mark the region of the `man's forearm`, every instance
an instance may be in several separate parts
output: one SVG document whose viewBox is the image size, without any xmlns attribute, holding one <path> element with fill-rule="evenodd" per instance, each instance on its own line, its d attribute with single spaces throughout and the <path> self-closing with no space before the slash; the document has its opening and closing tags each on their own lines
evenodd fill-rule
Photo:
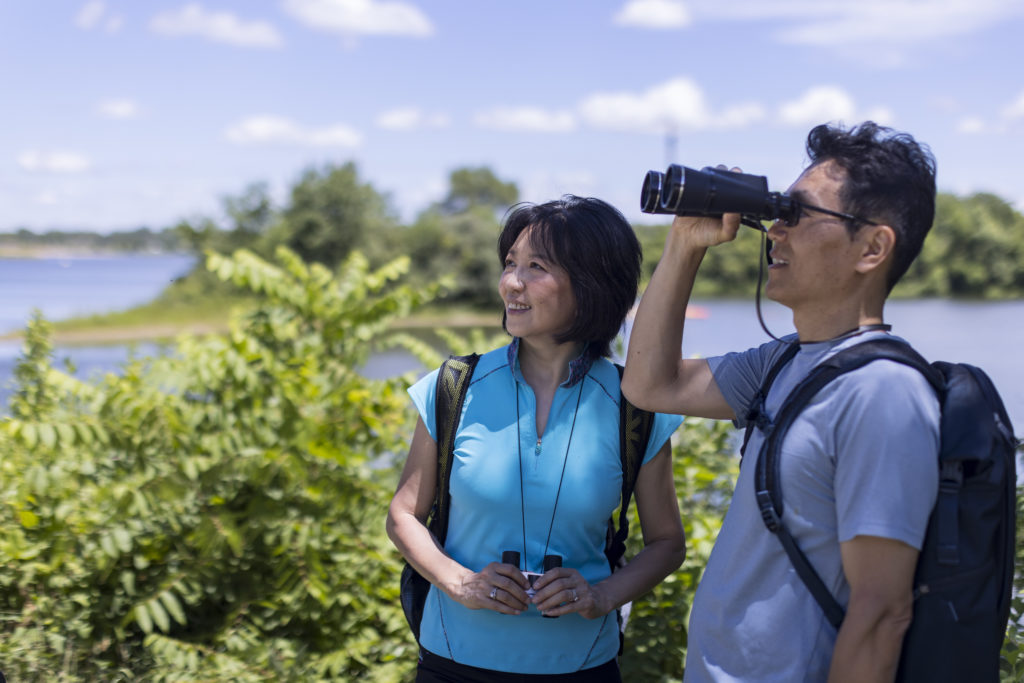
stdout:
<svg viewBox="0 0 1024 683">
<path fill-rule="evenodd" d="M 663 255 L 639 304 L 630 335 L 625 374 L 622 387 L 625 394 L 632 401 L 644 401 L 644 397 L 673 387 L 678 380 L 685 315 L 698 269 L 707 248 L 690 246 L 681 236 L 670 233 Z"/>
<path fill-rule="evenodd" d="M 838 633 L 829 674 L 829 683 L 892 683 L 896 674 L 904 636 L 911 619 L 905 614 L 888 613 L 875 619 L 859 618 L 855 613 L 847 615 Z"/>
</svg>

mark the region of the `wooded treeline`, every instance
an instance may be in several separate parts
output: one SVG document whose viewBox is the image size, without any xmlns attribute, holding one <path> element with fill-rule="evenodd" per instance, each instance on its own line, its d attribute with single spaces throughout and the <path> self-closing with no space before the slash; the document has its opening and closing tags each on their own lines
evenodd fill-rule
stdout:
<svg viewBox="0 0 1024 683">
<path fill-rule="evenodd" d="M 484 308 L 499 304 L 495 287 L 500 270 L 495 248 L 502 213 L 522 199 L 515 183 L 499 179 L 488 167 L 461 168 L 451 172 L 446 197 L 421 212 L 409 225 L 401 223 L 387 196 L 362 179 L 354 163 L 308 168 L 296 179 L 283 203 L 275 204 L 266 184 L 256 183 L 222 201 L 222 216 L 193 218 L 155 234 L 146 230 L 95 237 L 97 244 L 166 244 L 201 254 L 210 249 L 226 255 L 242 247 L 267 259 L 279 245 L 287 247 L 304 260 L 335 268 L 355 249 L 364 253 L 375 266 L 402 255 L 411 258 L 411 282 L 426 285 L 448 276 L 451 282 L 437 302 L 441 306 Z M 984 193 L 963 197 L 941 193 L 938 198 L 936 222 L 920 256 L 893 294 L 899 297 L 1017 298 L 1024 295 L 1024 216 L 1002 198 Z M 760 237 L 756 231 L 744 229 L 734 244 L 709 251 L 694 292 L 697 297 L 750 296 L 757 280 Z M 644 249 L 644 274 L 649 276 L 660 257 L 668 220 L 662 225 L 642 225 L 635 227 Z M 199 265 L 193 275 L 177 283 L 168 296 L 177 299 L 206 296 L 221 285 Z M 29 238 L 23 231 L 18 238 L 46 240 L 73 239 L 67 232 Z"/>
<path fill-rule="evenodd" d="M 376 265 L 402 254 L 411 257 L 411 280 L 427 284 L 449 274 L 455 279 L 438 303 L 470 307 L 486 307 L 499 304 L 495 287 L 500 271 L 495 245 L 503 212 L 521 199 L 516 184 L 499 179 L 488 167 L 461 168 L 451 173 L 446 198 L 421 212 L 410 225 L 401 225 L 389 207 L 388 199 L 359 177 L 355 164 L 308 169 L 298 180 L 284 205 L 275 208 L 264 185 L 252 185 L 241 194 L 223 201 L 227 223 L 219 226 L 211 220 L 182 223 L 176 228 L 186 243 L 196 250 L 213 249 L 225 254 L 242 247 L 268 258 L 279 245 L 287 246 L 306 260 L 334 267 L 353 249 L 360 249 Z M 1024 216 L 1001 198 L 991 194 L 977 194 L 962 198 L 944 192 L 938 196 L 936 222 L 920 256 L 893 294 L 906 297 L 1012 298 L 1024 295 Z M 695 289 L 695 296 L 750 296 L 756 284 L 761 243 L 758 232 L 744 228 L 734 244 L 709 251 Z M 635 226 L 644 250 L 644 274 L 648 278 L 660 258 L 668 223 Z"/>
</svg>

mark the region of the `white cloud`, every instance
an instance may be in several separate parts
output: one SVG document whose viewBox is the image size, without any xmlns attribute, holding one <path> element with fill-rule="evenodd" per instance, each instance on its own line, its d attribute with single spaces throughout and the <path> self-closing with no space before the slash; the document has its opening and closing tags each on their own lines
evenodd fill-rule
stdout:
<svg viewBox="0 0 1024 683">
<path fill-rule="evenodd" d="M 970 116 L 959 121 L 956 128 L 957 132 L 965 134 L 979 134 L 985 132 L 986 128 L 985 122 L 980 117 Z"/>
<path fill-rule="evenodd" d="M 713 111 L 706 102 L 703 91 L 695 82 L 687 78 L 677 78 L 641 92 L 596 93 L 584 99 L 579 106 L 580 115 L 590 125 L 597 128 L 654 133 L 658 134 L 679 129 L 719 129 L 743 127 L 763 118 L 765 114 L 763 108 L 755 103 L 744 103 L 730 106 L 719 112 Z"/>
<path fill-rule="evenodd" d="M 895 123 L 896 117 L 890 108 L 882 106 L 876 106 L 862 113 L 859 120 L 869 120 L 884 126 L 891 126 Z"/>
<path fill-rule="evenodd" d="M 829 85 L 810 87 L 797 99 L 781 105 L 778 111 L 778 118 L 781 123 L 794 126 L 814 125 L 829 122 L 851 125 L 866 120 L 871 120 L 881 125 L 892 125 L 896 117 L 888 107 L 878 106 L 863 110 L 858 109 L 853 97 L 841 87 Z"/>
<path fill-rule="evenodd" d="M 765 25 L 779 42 L 840 48 L 852 45 L 870 47 L 872 51 L 861 55 L 870 57 L 884 44 L 900 50 L 910 43 L 942 39 L 967 34 L 1024 14 L 1024 4 L 1016 0 L 859 0 L 852 2 L 844 0 L 687 0 L 695 20 L 727 21 Z"/>
<path fill-rule="evenodd" d="M 137 117 L 139 113 L 139 108 L 136 102 L 127 98 L 116 98 L 104 100 L 98 103 L 96 110 L 99 115 L 105 118 L 114 119 L 132 119 Z"/>
<path fill-rule="evenodd" d="M 575 129 L 576 123 L 574 116 L 570 113 L 565 111 L 549 111 L 536 107 L 499 107 L 477 113 L 474 117 L 474 122 L 478 127 L 483 128 L 506 131 L 548 132 L 553 133 L 568 132 Z"/>
<path fill-rule="evenodd" d="M 88 170 L 91 166 L 91 162 L 84 156 L 75 152 L 28 150 L 18 156 L 17 163 L 25 170 L 31 172 L 54 173 L 78 173 Z"/>
<path fill-rule="evenodd" d="M 347 36 L 362 34 L 371 35 L 388 35 L 429 36 L 434 33 L 434 27 L 428 18 L 415 6 L 404 2 L 380 0 L 284 0 L 282 8 L 296 19 L 310 27 Z"/>
<path fill-rule="evenodd" d="M 402 107 L 383 112 L 375 119 L 375 125 L 384 129 L 400 131 L 409 131 L 424 128 L 443 128 L 451 124 L 449 118 L 443 114 L 427 114 L 415 107 Z"/>
<path fill-rule="evenodd" d="M 566 194 L 574 194 L 578 196 L 591 196 L 599 194 L 599 179 L 591 172 L 584 170 L 567 170 L 534 173 L 525 177 L 521 184 L 521 196 L 533 198 L 532 200 L 541 202 L 556 199 Z"/>
<path fill-rule="evenodd" d="M 1024 92 L 1021 92 L 1016 99 L 1004 108 L 1001 112 L 1002 117 L 1006 119 L 1015 119 L 1024 118 Z"/>
<path fill-rule="evenodd" d="M 615 16 L 613 20 L 615 24 L 656 29 L 674 29 L 686 27 L 692 23 L 692 17 L 686 5 L 679 0 L 629 0 L 623 8 Z"/>
<path fill-rule="evenodd" d="M 228 12 L 207 11 L 199 3 L 190 3 L 177 10 L 160 13 L 151 20 L 150 27 L 154 32 L 169 36 L 196 35 L 215 42 L 245 47 L 274 48 L 281 46 L 284 42 L 274 25 L 264 21 L 253 21 L 247 22 Z"/>
<path fill-rule="evenodd" d="M 835 86 L 819 86 L 807 90 L 799 99 L 782 105 L 779 109 L 779 118 L 783 123 L 791 125 L 810 125 L 828 122 L 843 122 L 852 123 L 855 116 L 855 105 L 852 97 L 844 90 Z"/>
<path fill-rule="evenodd" d="M 82 30 L 89 31 L 101 27 L 106 32 L 112 34 L 117 32 L 123 26 L 123 18 L 119 15 L 107 13 L 106 3 L 101 0 L 91 0 L 80 8 L 75 18 L 75 24 Z"/>
<path fill-rule="evenodd" d="M 89 0 L 79 11 L 75 18 L 75 22 L 78 27 L 84 30 L 91 30 L 97 26 L 106 10 L 105 3 L 101 0 Z"/>
<path fill-rule="evenodd" d="M 690 128 L 702 128 L 707 126 L 711 117 L 702 91 L 693 81 L 683 78 L 678 78 L 640 93 L 627 92 L 597 93 L 586 98 L 580 105 L 581 117 L 591 125 L 598 128 L 621 130 L 633 130 L 660 134 L 667 128 L 685 127 Z"/>
<path fill-rule="evenodd" d="M 358 131 L 344 124 L 338 124 L 322 127 L 309 127 L 298 124 L 286 118 L 272 115 L 260 115 L 247 118 L 228 127 L 225 132 L 225 137 L 232 143 L 245 145 L 254 144 L 280 143 L 316 147 L 355 147 L 362 143 L 362 136 Z"/>
</svg>

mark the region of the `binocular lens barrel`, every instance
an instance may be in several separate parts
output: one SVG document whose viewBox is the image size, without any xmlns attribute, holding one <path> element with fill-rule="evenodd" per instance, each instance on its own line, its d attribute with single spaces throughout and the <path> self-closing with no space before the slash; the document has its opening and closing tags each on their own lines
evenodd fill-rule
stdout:
<svg viewBox="0 0 1024 683">
<path fill-rule="evenodd" d="M 651 170 L 646 175 L 643 182 L 641 197 L 641 208 L 644 213 L 661 213 L 660 209 L 661 203 L 661 196 L 664 180 L 664 174 L 658 171 Z"/>
<path fill-rule="evenodd" d="M 661 209 L 667 213 L 679 213 L 684 198 L 684 194 L 690 184 L 688 176 L 689 169 L 676 164 L 671 164 L 666 171 L 661 196 Z M 693 195 L 692 191 L 689 195 Z"/>
<path fill-rule="evenodd" d="M 726 170 L 722 168 L 705 167 L 697 170 L 672 163 L 664 173 L 649 171 L 645 176 L 641 193 L 641 208 L 645 213 L 690 216 L 720 217 L 723 213 L 739 213 L 748 218 L 758 220 L 772 220 L 791 216 L 796 209 L 796 204 L 788 196 L 769 191 L 767 177 Z"/>
</svg>

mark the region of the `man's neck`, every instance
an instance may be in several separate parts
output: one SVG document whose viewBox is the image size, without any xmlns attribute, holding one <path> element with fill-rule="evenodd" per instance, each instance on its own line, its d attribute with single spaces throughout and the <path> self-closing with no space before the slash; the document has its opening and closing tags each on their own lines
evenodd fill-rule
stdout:
<svg viewBox="0 0 1024 683">
<path fill-rule="evenodd" d="M 794 311 L 794 323 L 801 343 L 817 342 L 830 340 L 865 325 L 877 325 L 883 323 L 882 303 L 876 306 L 849 305 L 836 307 L 829 310 L 821 309 L 814 311 Z"/>
</svg>

